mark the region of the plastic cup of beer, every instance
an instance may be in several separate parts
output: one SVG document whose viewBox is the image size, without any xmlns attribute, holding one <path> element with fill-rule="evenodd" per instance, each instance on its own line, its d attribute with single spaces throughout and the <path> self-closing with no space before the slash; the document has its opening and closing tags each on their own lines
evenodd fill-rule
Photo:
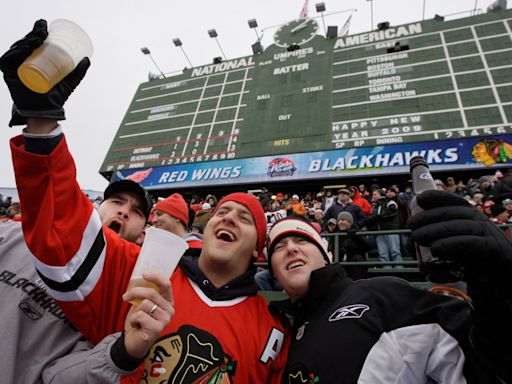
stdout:
<svg viewBox="0 0 512 384">
<path fill-rule="evenodd" d="M 143 244 L 142 246 L 129 282 L 128 289 L 141 286 L 154 288 L 155 290 L 159 289 L 152 283 L 144 280 L 143 273 L 148 272 L 157 272 L 169 280 L 183 254 L 188 247 L 187 242 L 182 238 L 168 231 L 153 227 L 149 227 L 146 231 Z M 133 300 L 131 304 L 138 304 L 139 300 Z"/>
<path fill-rule="evenodd" d="M 42 45 L 33 51 L 33 53 L 21 64 L 17 71 L 20 79 L 26 87 L 35 92 L 43 94 L 46 93 L 70 73 L 84 57 L 91 57 L 93 52 L 93 45 L 87 33 L 79 26 L 70 20 L 62 19 L 56 19 L 49 25 L 48 32 L 48 36 Z"/>
</svg>

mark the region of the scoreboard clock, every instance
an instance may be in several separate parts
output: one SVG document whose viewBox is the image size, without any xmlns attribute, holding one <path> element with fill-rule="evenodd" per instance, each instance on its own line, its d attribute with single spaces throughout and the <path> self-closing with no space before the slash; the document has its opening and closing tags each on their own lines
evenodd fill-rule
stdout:
<svg viewBox="0 0 512 384">
<path fill-rule="evenodd" d="M 297 20 L 293 20 L 282 26 L 277 30 L 274 36 L 274 42 L 277 46 L 285 48 L 294 45 L 300 46 L 309 42 L 317 35 L 318 25 L 316 21 L 312 19 L 299 19 Z"/>
</svg>

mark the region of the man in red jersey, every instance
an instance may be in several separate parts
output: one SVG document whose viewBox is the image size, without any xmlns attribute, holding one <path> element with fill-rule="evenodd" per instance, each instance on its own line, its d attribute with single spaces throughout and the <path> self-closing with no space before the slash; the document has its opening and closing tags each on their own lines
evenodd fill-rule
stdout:
<svg viewBox="0 0 512 384">
<path fill-rule="evenodd" d="M 140 248 L 118 236 L 114 230 L 102 225 L 99 215 L 80 189 L 75 179 L 75 166 L 57 121 L 65 119 L 63 105 L 85 74 L 90 60 L 84 59 L 75 70 L 46 94 L 36 94 L 23 86 L 16 75 L 17 66 L 46 39 L 46 22 L 40 20 L 26 38 L 11 48 L 11 59 L 0 64 L 15 105 L 10 125 L 27 125 L 23 135 L 12 139 L 11 146 L 20 199 L 24 207 L 24 227 L 26 240 L 37 259 L 36 267 L 51 293 L 74 325 L 92 342 L 97 342 L 110 333 L 122 330 L 130 305 L 122 299 Z M 256 269 L 252 261 L 265 245 L 266 223 L 263 210 L 256 197 L 243 193 L 234 193 L 221 200 L 205 230 L 203 249 L 199 258 L 184 257 L 171 279 L 173 289 L 175 314 L 158 341 L 151 348 L 139 370 L 125 381 L 134 382 L 143 379 L 147 382 L 188 382 L 212 380 L 243 383 L 277 383 L 286 355 L 287 343 L 283 322 L 269 314 L 264 298 L 258 296 L 253 277 Z M 48 153 L 27 150 L 27 141 L 42 140 L 54 148 Z"/>
</svg>

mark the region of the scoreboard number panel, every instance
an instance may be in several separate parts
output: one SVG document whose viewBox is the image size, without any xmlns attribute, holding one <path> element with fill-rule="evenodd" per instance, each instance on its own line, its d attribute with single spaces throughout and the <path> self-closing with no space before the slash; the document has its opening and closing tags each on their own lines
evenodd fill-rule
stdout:
<svg viewBox="0 0 512 384">
<path fill-rule="evenodd" d="M 134 169 L 288 154 L 416 143 L 510 134 L 512 129 L 512 10 L 506 10 L 445 22 L 428 20 L 340 38 L 328 39 L 318 34 L 318 24 L 312 19 L 293 20 L 276 29 L 273 43 L 260 54 L 187 69 L 181 75 L 145 82 L 139 86 L 99 171 L 107 177 L 118 170 Z"/>
</svg>

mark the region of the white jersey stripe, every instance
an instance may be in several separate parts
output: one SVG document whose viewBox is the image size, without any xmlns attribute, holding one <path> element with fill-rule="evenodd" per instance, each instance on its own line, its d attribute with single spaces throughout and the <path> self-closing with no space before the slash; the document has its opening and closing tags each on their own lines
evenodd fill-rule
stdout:
<svg viewBox="0 0 512 384">
<path fill-rule="evenodd" d="M 39 273 L 46 278 L 56 282 L 63 283 L 71 280 L 86 258 L 102 228 L 101 220 L 96 210 L 93 210 L 83 234 L 82 241 L 77 252 L 65 266 L 52 266 L 44 263 L 33 256 L 32 258 L 35 266 Z M 106 251 L 106 247 L 103 247 L 97 261 L 84 281 L 77 290 L 66 292 L 56 291 L 47 287 L 48 292 L 57 300 L 66 301 L 81 300 L 90 293 L 97 283 L 101 275 L 105 259 Z"/>
</svg>

